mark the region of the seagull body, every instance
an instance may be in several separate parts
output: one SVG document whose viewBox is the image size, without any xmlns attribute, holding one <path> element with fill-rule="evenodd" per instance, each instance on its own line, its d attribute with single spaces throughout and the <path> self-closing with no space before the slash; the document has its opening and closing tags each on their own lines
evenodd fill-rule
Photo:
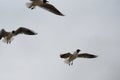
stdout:
<svg viewBox="0 0 120 80">
<path fill-rule="evenodd" d="M 66 64 L 73 65 L 73 61 L 77 58 L 79 57 L 80 58 L 96 58 L 98 56 L 91 54 L 87 53 L 83 53 L 79 54 L 80 50 L 78 48 L 72 55 L 70 52 L 66 53 L 60 55 L 60 57 L 65 59 L 65 61 L 64 61 Z"/>
<path fill-rule="evenodd" d="M 26 3 L 28 4 L 28 8 L 34 9 L 35 7 L 36 6 L 40 5 L 38 6 L 43 5 L 43 1 L 39 0 L 30 0 L 33 2 L 31 3 Z"/>
<path fill-rule="evenodd" d="M 10 44 L 13 39 L 13 37 L 19 34 L 33 35 L 34 35 L 38 34 L 34 32 L 33 31 L 23 27 L 18 28 L 15 32 L 14 30 L 10 32 L 8 32 L 3 29 L 0 31 L 0 41 L 3 37 L 4 39 L 4 41 L 8 44 L 9 42 Z"/>
<path fill-rule="evenodd" d="M 3 29 L 2 29 L 0 34 L 0 38 L 1 40 L 3 36 L 4 40 L 4 42 L 8 43 L 12 43 L 10 42 L 14 39 L 12 37 L 15 35 L 11 33 L 13 32 L 7 32 Z"/>
<path fill-rule="evenodd" d="M 49 4 L 47 0 L 42 0 L 44 1 L 40 0 L 29 0 L 32 2 L 26 3 L 26 4 L 28 8 L 33 9 L 37 6 L 38 6 L 51 12 L 57 15 L 64 16 L 58 9 L 51 4 Z"/>
</svg>

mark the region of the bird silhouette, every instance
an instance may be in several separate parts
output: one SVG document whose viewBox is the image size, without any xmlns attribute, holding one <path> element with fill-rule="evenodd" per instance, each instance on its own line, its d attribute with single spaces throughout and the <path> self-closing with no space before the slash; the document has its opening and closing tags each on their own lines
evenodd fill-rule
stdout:
<svg viewBox="0 0 120 80">
<path fill-rule="evenodd" d="M 26 3 L 26 4 L 28 8 L 33 9 L 37 6 L 38 6 L 48 11 L 60 16 L 64 16 L 56 7 L 49 3 L 48 2 L 47 0 L 29 0 L 32 2 Z"/>
<path fill-rule="evenodd" d="M 8 44 L 9 42 L 10 44 L 13 39 L 13 37 L 19 34 L 33 35 L 34 35 L 38 34 L 29 29 L 22 27 L 20 27 L 16 30 L 14 30 L 10 32 L 8 32 L 3 29 L 1 29 L 0 34 L 0 41 L 3 37 L 4 39 L 4 41 Z"/>
<path fill-rule="evenodd" d="M 65 59 L 65 63 L 71 65 L 73 65 L 73 61 L 77 58 L 96 58 L 97 56 L 92 54 L 86 53 L 80 53 L 80 54 L 78 53 L 82 50 L 78 49 L 72 54 L 70 52 L 62 54 L 60 54 L 60 58 L 64 58 Z"/>
</svg>

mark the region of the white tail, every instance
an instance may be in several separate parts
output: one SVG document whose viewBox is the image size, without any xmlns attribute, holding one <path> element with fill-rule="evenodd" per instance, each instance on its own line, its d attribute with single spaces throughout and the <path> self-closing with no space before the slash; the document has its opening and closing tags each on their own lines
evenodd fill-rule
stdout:
<svg viewBox="0 0 120 80">
<path fill-rule="evenodd" d="M 32 3 L 26 3 L 26 6 L 29 8 L 30 7 Z"/>
<path fill-rule="evenodd" d="M 15 38 L 11 38 L 11 39 L 7 41 L 7 39 L 6 39 L 1 40 L 5 43 L 11 43 L 14 39 Z"/>
<path fill-rule="evenodd" d="M 7 43 L 7 40 L 5 39 L 1 40 L 5 43 Z"/>
<path fill-rule="evenodd" d="M 65 62 L 67 64 L 69 64 L 69 62 L 70 64 L 69 59 L 65 59 L 64 63 Z"/>
</svg>

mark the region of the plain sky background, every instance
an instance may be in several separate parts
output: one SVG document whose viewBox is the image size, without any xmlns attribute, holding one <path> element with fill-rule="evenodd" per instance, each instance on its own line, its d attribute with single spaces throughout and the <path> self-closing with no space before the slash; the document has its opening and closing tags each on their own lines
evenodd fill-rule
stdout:
<svg viewBox="0 0 120 80">
<path fill-rule="evenodd" d="M 17 35 L 11 44 L 6 44 L 1 39 L 0 44 L 0 80 L 120 80 L 120 0 L 75 0 L 77 1 L 71 0 L 49 0 L 49 2 L 62 12 L 66 16 L 62 17 L 49 12 L 38 7 L 33 10 L 28 9 L 25 4 L 30 0 L 0 0 L 0 29 L 4 28 L 8 31 L 15 30 L 20 27 L 25 27 L 33 30 L 39 34 L 35 36 Z M 98 55 L 98 58 L 94 59 L 76 59 L 72 67 L 64 63 L 64 59 L 60 59 L 59 55 L 63 53 L 69 52 L 73 52 L 78 48 L 82 50 L 82 52 L 87 52 L 93 54 Z"/>
</svg>

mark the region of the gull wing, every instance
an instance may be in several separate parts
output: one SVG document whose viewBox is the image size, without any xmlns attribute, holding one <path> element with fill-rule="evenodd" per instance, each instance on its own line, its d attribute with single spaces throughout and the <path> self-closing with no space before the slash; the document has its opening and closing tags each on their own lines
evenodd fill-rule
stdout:
<svg viewBox="0 0 120 80">
<path fill-rule="evenodd" d="M 57 15 L 64 16 L 58 9 L 51 4 L 47 3 L 45 3 L 41 5 L 38 6 L 49 11 Z"/>
<path fill-rule="evenodd" d="M 38 34 L 33 31 L 27 28 L 21 27 L 19 28 L 15 31 L 15 35 L 22 34 L 23 33 L 27 35 L 34 35 Z"/>
<path fill-rule="evenodd" d="M 92 54 L 86 53 L 85 53 L 78 54 L 78 57 L 85 58 L 96 58 L 97 56 Z"/>
<path fill-rule="evenodd" d="M 68 52 L 69 53 L 61 54 L 60 53 L 60 58 L 67 58 L 71 56 L 72 54 Z"/>
</svg>

